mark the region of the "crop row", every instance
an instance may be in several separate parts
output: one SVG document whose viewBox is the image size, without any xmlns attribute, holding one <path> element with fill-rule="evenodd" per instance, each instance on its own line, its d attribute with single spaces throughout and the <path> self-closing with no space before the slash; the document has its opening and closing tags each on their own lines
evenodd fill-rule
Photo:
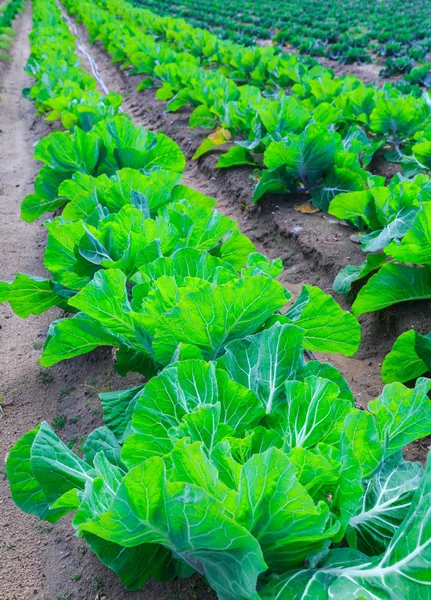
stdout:
<svg viewBox="0 0 431 600">
<path fill-rule="evenodd" d="M 358 410 L 344 378 L 332 365 L 304 360 L 304 349 L 354 354 L 359 343 L 359 323 L 316 287 L 305 286 L 299 299 L 286 310 L 289 294 L 276 280 L 282 269 L 281 261 L 269 262 L 237 228 L 236 224 L 213 209 L 215 201 L 180 184 L 185 162 L 179 147 L 166 136 L 135 127 L 127 115 L 118 112 L 121 99 L 117 94 L 101 95 L 76 58 L 75 43 L 54 0 L 35 0 L 31 53 L 26 69 L 37 81 L 26 93 L 44 117 L 61 121 L 68 131 L 52 133 L 37 144 L 34 156 L 44 164 L 35 182 L 35 193 L 23 201 L 23 216 L 29 220 L 65 205 L 61 216 L 47 222 L 48 239 L 44 263 L 53 276 L 51 280 L 19 275 L 14 282 L 1 284 L 0 293 L 21 317 L 57 305 L 75 315 L 52 323 L 41 362 L 46 366 L 105 345 L 116 347 L 119 372 L 138 371 L 150 380 L 139 388 L 101 394 L 105 425 L 88 435 L 81 457 L 72 452 L 44 422 L 20 439 L 8 455 L 7 472 L 14 500 L 23 510 L 53 523 L 72 511 L 74 529 L 131 590 L 140 588 L 149 577 L 168 581 L 200 572 L 222 600 L 369 597 L 397 588 L 405 598 L 424 597 L 429 584 L 431 467 L 405 461 L 400 452 L 405 445 L 431 433 L 430 380 L 419 379 L 414 390 L 394 382 L 364 411 Z"/>
<path fill-rule="evenodd" d="M 216 128 L 195 153 L 195 160 L 216 146 L 229 143 L 230 147 L 217 164 L 219 169 L 240 166 L 267 167 L 259 174 L 254 195 L 255 202 L 266 193 L 300 193 L 311 198 L 316 206 L 345 221 L 360 232 L 359 239 L 367 258 L 362 265 L 349 265 L 335 278 L 334 291 L 351 294 L 352 284 L 373 275 L 359 292 L 353 306 L 354 315 L 381 310 L 401 302 L 431 298 L 431 247 L 428 242 L 430 178 L 425 174 L 431 167 L 430 107 L 426 99 L 404 95 L 389 85 L 380 91 L 351 77 L 333 79 L 329 71 L 320 68 L 308 70 L 293 57 L 275 56 L 273 48 L 249 50 L 239 45 L 220 41 L 212 34 L 186 25 L 183 21 L 156 16 L 149 11 L 133 8 L 123 0 L 113 2 L 68 0 L 67 7 L 85 23 L 92 40 L 101 40 L 111 56 L 131 72 L 147 76 L 137 89 L 162 83 L 155 95 L 166 102 L 165 111 L 174 111 L 185 106 L 193 108 L 189 121 L 191 127 Z M 385 382 L 408 381 L 428 371 L 431 366 L 431 349 L 429 337 L 410 331 L 403 333 L 382 365 L 382 377 Z M 383 155 L 389 161 L 399 163 L 404 173 L 397 173 L 388 186 L 384 177 L 368 172 L 375 155 Z M 269 97 L 260 90 L 289 85 L 289 96 L 282 92 Z M 216 72 L 207 69 L 211 65 L 220 67 Z M 228 142 L 235 135 L 237 143 Z"/>
<path fill-rule="evenodd" d="M 248 45 L 271 40 L 298 49 L 301 53 L 313 56 L 325 56 L 343 63 L 366 63 L 381 57 L 385 59 L 383 75 L 388 76 L 400 72 L 408 73 L 421 68 L 429 78 L 429 65 L 414 67 L 418 63 L 426 63 L 431 46 L 429 13 L 430 5 L 428 0 L 420 2 L 404 2 L 393 0 L 384 2 L 374 1 L 365 4 L 357 0 L 339 1 L 321 3 L 310 0 L 305 0 L 293 5 L 280 6 L 272 0 L 264 2 L 247 2 L 241 0 L 234 5 L 206 0 L 180 0 L 135 0 L 134 4 L 140 5 L 167 16 L 182 17 L 195 26 L 207 28 L 218 35 Z"/>
<path fill-rule="evenodd" d="M 14 40 L 15 32 L 12 26 L 14 20 L 18 13 L 24 9 L 27 0 L 7 0 L 2 4 L 0 6 L 0 62 L 8 62 L 10 49 Z"/>
</svg>

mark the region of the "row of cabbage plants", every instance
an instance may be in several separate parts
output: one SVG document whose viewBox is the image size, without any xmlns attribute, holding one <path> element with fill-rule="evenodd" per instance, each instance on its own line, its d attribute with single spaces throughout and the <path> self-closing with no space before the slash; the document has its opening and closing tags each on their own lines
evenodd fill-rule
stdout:
<svg viewBox="0 0 431 600">
<path fill-rule="evenodd" d="M 418 98 L 402 94 L 389 83 L 379 89 L 350 76 L 335 78 L 330 70 L 319 67 L 308 68 L 294 55 L 278 55 L 273 47 L 252 49 L 224 40 L 203 29 L 191 27 L 184 20 L 159 16 L 149 11 L 132 7 L 126 0 L 67 0 L 68 10 L 87 26 L 91 41 L 101 41 L 114 60 L 130 73 L 146 76 L 137 89 L 156 86 L 156 97 L 165 102 L 166 112 L 190 108 L 189 126 L 215 129 L 194 153 L 196 159 L 215 147 L 229 147 L 216 166 L 220 168 L 246 166 L 253 168 L 257 180 L 253 200 L 259 200 L 267 193 L 300 194 L 311 199 L 316 207 L 330 213 L 359 231 L 359 240 L 367 256 L 362 265 L 348 265 L 337 277 L 333 287 L 337 293 L 358 295 L 351 309 L 356 316 L 384 309 L 402 302 L 431 299 L 431 254 L 429 241 L 430 217 L 430 179 L 428 173 L 431 167 L 430 106 L 426 96 Z M 431 370 L 431 336 L 408 330 L 402 334 L 383 363 L 382 378 L 386 382 L 411 380 Z M 400 171 L 389 182 L 372 167 L 375 156 L 400 164 Z"/>
<path fill-rule="evenodd" d="M 14 501 L 23 510 L 53 523 L 73 512 L 73 528 L 130 589 L 139 589 L 150 577 L 165 581 L 199 572 L 222 600 L 304 598 L 389 597 L 387 590 L 398 589 L 404 598 L 425 597 L 429 588 L 431 468 L 403 459 L 404 445 L 431 433 L 430 380 L 420 378 L 413 390 L 396 383 L 387 386 L 366 412 L 356 409 L 351 391 L 342 375 L 329 364 L 307 359 L 303 350 L 354 354 L 359 344 L 359 324 L 318 288 L 306 285 L 296 303 L 277 281 L 283 265 L 256 252 L 250 240 L 239 231 L 235 223 L 215 210 L 213 200 L 181 184 L 185 156 L 171 139 L 136 126 L 120 109 L 121 99 L 117 94 L 100 95 L 93 80 L 82 68 L 75 53 L 75 43 L 54 0 L 35 0 L 32 52 L 26 68 L 36 81 L 26 94 L 45 118 L 61 121 L 68 131 L 51 133 L 36 145 L 35 157 L 44 164 L 35 182 L 35 192 L 23 201 L 22 214 L 27 221 L 63 206 L 61 215 L 47 222 L 48 238 L 44 262 L 52 277 L 43 279 L 21 274 L 0 286 L 0 296 L 23 318 L 57 305 L 72 315 L 52 323 L 41 360 L 47 366 L 106 345 L 116 348 L 118 372 L 137 371 L 147 378 L 140 387 L 101 394 L 105 425 L 89 434 L 81 456 L 72 452 L 44 422 L 22 437 L 10 451 L 6 468 Z"/>
</svg>

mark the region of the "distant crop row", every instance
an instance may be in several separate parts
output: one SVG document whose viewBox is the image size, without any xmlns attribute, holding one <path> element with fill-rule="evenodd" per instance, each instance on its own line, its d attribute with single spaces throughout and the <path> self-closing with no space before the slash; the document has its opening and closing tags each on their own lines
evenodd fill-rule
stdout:
<svg viewBox="0 0 431 600">
<path fill-rule="evenodd" d="M 9 62 L 9 52 L 15 37 L 15 32 L 12 26 L 14 20 L 18 13 L 24 9 L 27 0 L 7 0 L 2 4 L 0 6 L 0 62 Z"/>
<path fill-rule="evenodd" d="M 383 62 L 383 77 L 405 72 L 408 80 L 414 80 L 418 75 L 417 66 L 422 67 L 425 85 L 430 85 L 429 53 L 431 49 L 431 4 L 430 0 L 414 1 L 392 0 L 363 2 L 359 0 L 334 0 L 322 2 L 314 0 L 303 0 L 281 4 L 273 0 L 267 0 L 263 2 L 239 0 L 231 3 L 209 0 L 134 0 L 133 4 L 145 7 L 163 15 L 185 19 L 192 25 L 209 29 L 213 34 L 250 46 L 260 42 L 268 43 L 271 39 L 276 43 L 297 49 L 302 54 L 317 57 L 324 56 L 345 64 L 357 63 Z"/>
<path fill-rule="evenodd" d="M 394 382 L 364 411 L 354 408 L 354 399 L 342 375 L 331 364 L 304 359 L 304 349 L 354 354 L 360 341 L 358 321 L 317 288 L 305 285 L 299 299 L 285 310 L 291 295 L 275 280 L 282 270 L 281 261 L 268 262 L 230 220 L 213 209 L 215 201 L 180 184 L 185 158 L 173 140 L 135 126 L 119 108 L 122 99 L 116 94 L 100 95 L 92 78 L 84 72 L 75 53 L 75 43 L 54 0 L 35 0 L 31 55 L 26 67 L 36 83 L 25 93 L 48 120 L 60 120 L 68 131 L 51 133 L 37 144 L 34 156 L 43 163 L 32 194 L 23 201 L 22 215 L 27 221 L 64 206 L 61 216 L 47 222 L 48 238 L 44 262 L 52 278 L 42 279 L 20 274 L 13 282 L 0 285 L 0 294 L 22 318 L 57 305 L 73 315 L 52 323 L 41 361 L 45 366 L 107 345 L 116 348 L 118 372 L 138 371 L 150 380 L 141 387 L 101 394 L 105 425 L 89 434 L 80 457 L 71 451 L 44 422 L 22 437 L 8 454 L 7 474 L 15 502 L 25 511 L 53 523 L 73 511 L 73 528 L 130 589 L 139 589 L 149 577 L 165 581 L 199 572 L 222 600 L 372 597 L 397 588 L 404 598 L 424 597 L 428 584 L 431 555 L 431 467 L 403 460 L 402 447 L 431 433 L 430 380 L 420 378 L 412 390 Z"/>
</svg>

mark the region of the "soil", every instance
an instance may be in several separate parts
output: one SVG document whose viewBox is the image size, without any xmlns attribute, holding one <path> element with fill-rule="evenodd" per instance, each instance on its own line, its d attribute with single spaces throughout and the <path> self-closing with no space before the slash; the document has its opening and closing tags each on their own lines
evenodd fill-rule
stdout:
<svg viewBox="0 0 431 600">
<path fill-rule="evenodd" d="M 138 79 L 119 71 L 99 45 L 90 49 L 84 30 L 79 27 L 82 42 L 98 63 L 100 72 L 109 89 L 124 94 L 124 108 L 136 122 L 154 131 L 163 131 L 178 142 L 188 158 L 185 183 L 217 199 L 218 209 L 238 222 L 242 231 L 252 239 L 258 250 L 273 258 L 281 256 L 286 268 L 281 280 L 296 297 L 304 283 L 320 286 L 325 292 L 331 293 L 334 276 L 346 263 L 359 264 L 365 258 L 359 247 L 350 240 L 352 230 L 323 213 L 303 214 L 294 208 L 304 200 L 293 196 L 273 196 L 257 207 L 250 204 L 253 183 L 250 169 L 216 170 L 217 152 L 195 162 L 190 159 L 206 132 L 188 129 L 188 111 L 172 114 L 164 113 L 164 104 L 154 99 L 154 90 L 134 92 Z M 111 351 L 103 350 L 42 370 L 37 363 L 50 322 L 59 316 L 57 309 L 24 321 L 15 316 L 8 305 L 0 305 L 0 335 L 2 351 L 0 355 L 0 454 L 3 458 L 19 437 L 44 419 L 57 427 L 60 437 L 76 449 L 91 430 L 102 424 L 98 392 L 126 388 L 141 382 L 140 376 L 121 378 L 114 373 Z M 44 524 L 16 508 L 11 499 L 7 480 L 0 482 L 0 544 L 2 560 L 0 566 L 0 600 L 56 599 L 85 600 L 171 600 L 175 598 L 209 600 L 215 597 L 198 578 L 166 584 L 150 582 L 139 592 L 128 592 L 113 573 L 100 564 L 83 541 L 74 537 L 67 518 L 54 526 Z M 29 8 L 14 22 L 17 33 L 10 64 L 1 74 L 3 102 L 0 106 L 0 161 L 3 166 L 0 185 L 2 260 L 0 266 L 0 279 L 12 279 L 18 271 L 44 276 L 43 253 L 46 237 L 42 221 L 27 225 L 19 219 L 19 206 L 25 194 L 30 193 L 38 167 L 32 156 L 32 145 L 49 132 L 51 127 L 35 116 L 33 106 L 20 96 L 20 90 L 31 82 L 22 69 L 29 52 L 27 36 L 31 28 L 31 13 Z M 335 355 L 318 358 L 330 361 L 342 371 L 354 391 L 358 406 L 363 407 L 381 391 L 380 364 L 398 335 L 411 327 L 425 334 L 431 330 L 431 311 L 427 303 L 415 303 L 361 317 L 363 340 L 360 350 L 353 359 Z M 427 440 L 409 450 L 409 458 L 424 460 Z M 343 307 L 349 308 L 348 298 L 336 296 Z"/>
<path fill-rule="evenodd" d="M 314 57 L 321 66 L 332 69 L 336 77 L 351 75 L 361 80 L 366 84 L 374 84 L 379 87 L 383 87 L 384 83 L 393 83 L 404 78 L 402 74 L 393 75 L 389 77 L 381 77 L 380 73 L 384 67 L 383 65 L 384 59 L 381 57 L 374 56 L 372 63 L 360 63 L 356 62 L 352 64 L 343 64 L 338 61 L 322 56 Z M 294 53 L 299 57 L 306 59 L 307 55 L 302 55 L 294 48 L 289 48 L 288 53 Z M 271 40 L 266 40 L 264 44 L 258 45 L 272 45 Z"/>
<path fill-rule="evenodd" d="M 335 75 L 339 77 L 341 76 L 352 75 L 360 79 L 366 84 L 373 83 L 380 87 L 389 81 L 394 82 L 398 79 L 402 79 L 402 76 L 396 76 L 389 78 L 384 78 L 379 75 L 383 68 L 382 64 L 370 63 L 361 64 L 357 63 L 351 64 L 341 64 L 337 61 L 324 57 L 319 57 L 318 62 L 324 66 L 333 69 Z"/>
</svg>

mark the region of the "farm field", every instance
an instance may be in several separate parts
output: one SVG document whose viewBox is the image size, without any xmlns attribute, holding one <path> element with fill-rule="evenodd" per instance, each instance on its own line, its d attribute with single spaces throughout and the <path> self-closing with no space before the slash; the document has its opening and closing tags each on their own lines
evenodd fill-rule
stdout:
<svg viewBox="0 0 431 600">
<path fill-rule="evenodd" d="M 370 74 L 384 78 L 399 75 L 403 75 L 402 87 L 419 84 L 428 86 L 431 82 L 429 63 L 429 53 L 431 44 L 429 11 L 431 4 L 428 0 L 419 2 L 394 0 L 366 3 L 356 0 L 350 0 L 342 3 L 337 0 L 322 2 L 314 0 L 304 0 L 300 3 L 280 5 L 272 0 L 261 2 L 251 2 L 239 1 L 232 4 L 202 0 L 195 2 L 191 0 L 134 0 L 134 4 L 166 16 L 186 19 L 189 24 L 199 28 L 205 28 L 223 39 L 228 39 L 249 46 L 275 44 L 290 51 L 297 51 L 310 58 L 309 64 L 313 64 L 313 57 L 319 58 L 324 63 L 346 73 Z M 361 70 L 361 66 L 372 65 Z M 349 68 L 340 69 L 343 64 Z"/>
<path fill-rule="evenodd" d="M 280 8 L 274 3 L 163 2 L 114 0 L 9 0 L 0 4 L 0 115 L 1 192 L 0 335 L 0 453 L 5 459 L 0 485 L 0 599 L 87 600 L 260 600 L 429 598 L 431 546 L 430 490 L 431 390 L 431 105 L 428 95 L 429 3 L 373 2 L 367 11 L 357 1 L 318 3 L 307 0 Z"/>
</svg>

